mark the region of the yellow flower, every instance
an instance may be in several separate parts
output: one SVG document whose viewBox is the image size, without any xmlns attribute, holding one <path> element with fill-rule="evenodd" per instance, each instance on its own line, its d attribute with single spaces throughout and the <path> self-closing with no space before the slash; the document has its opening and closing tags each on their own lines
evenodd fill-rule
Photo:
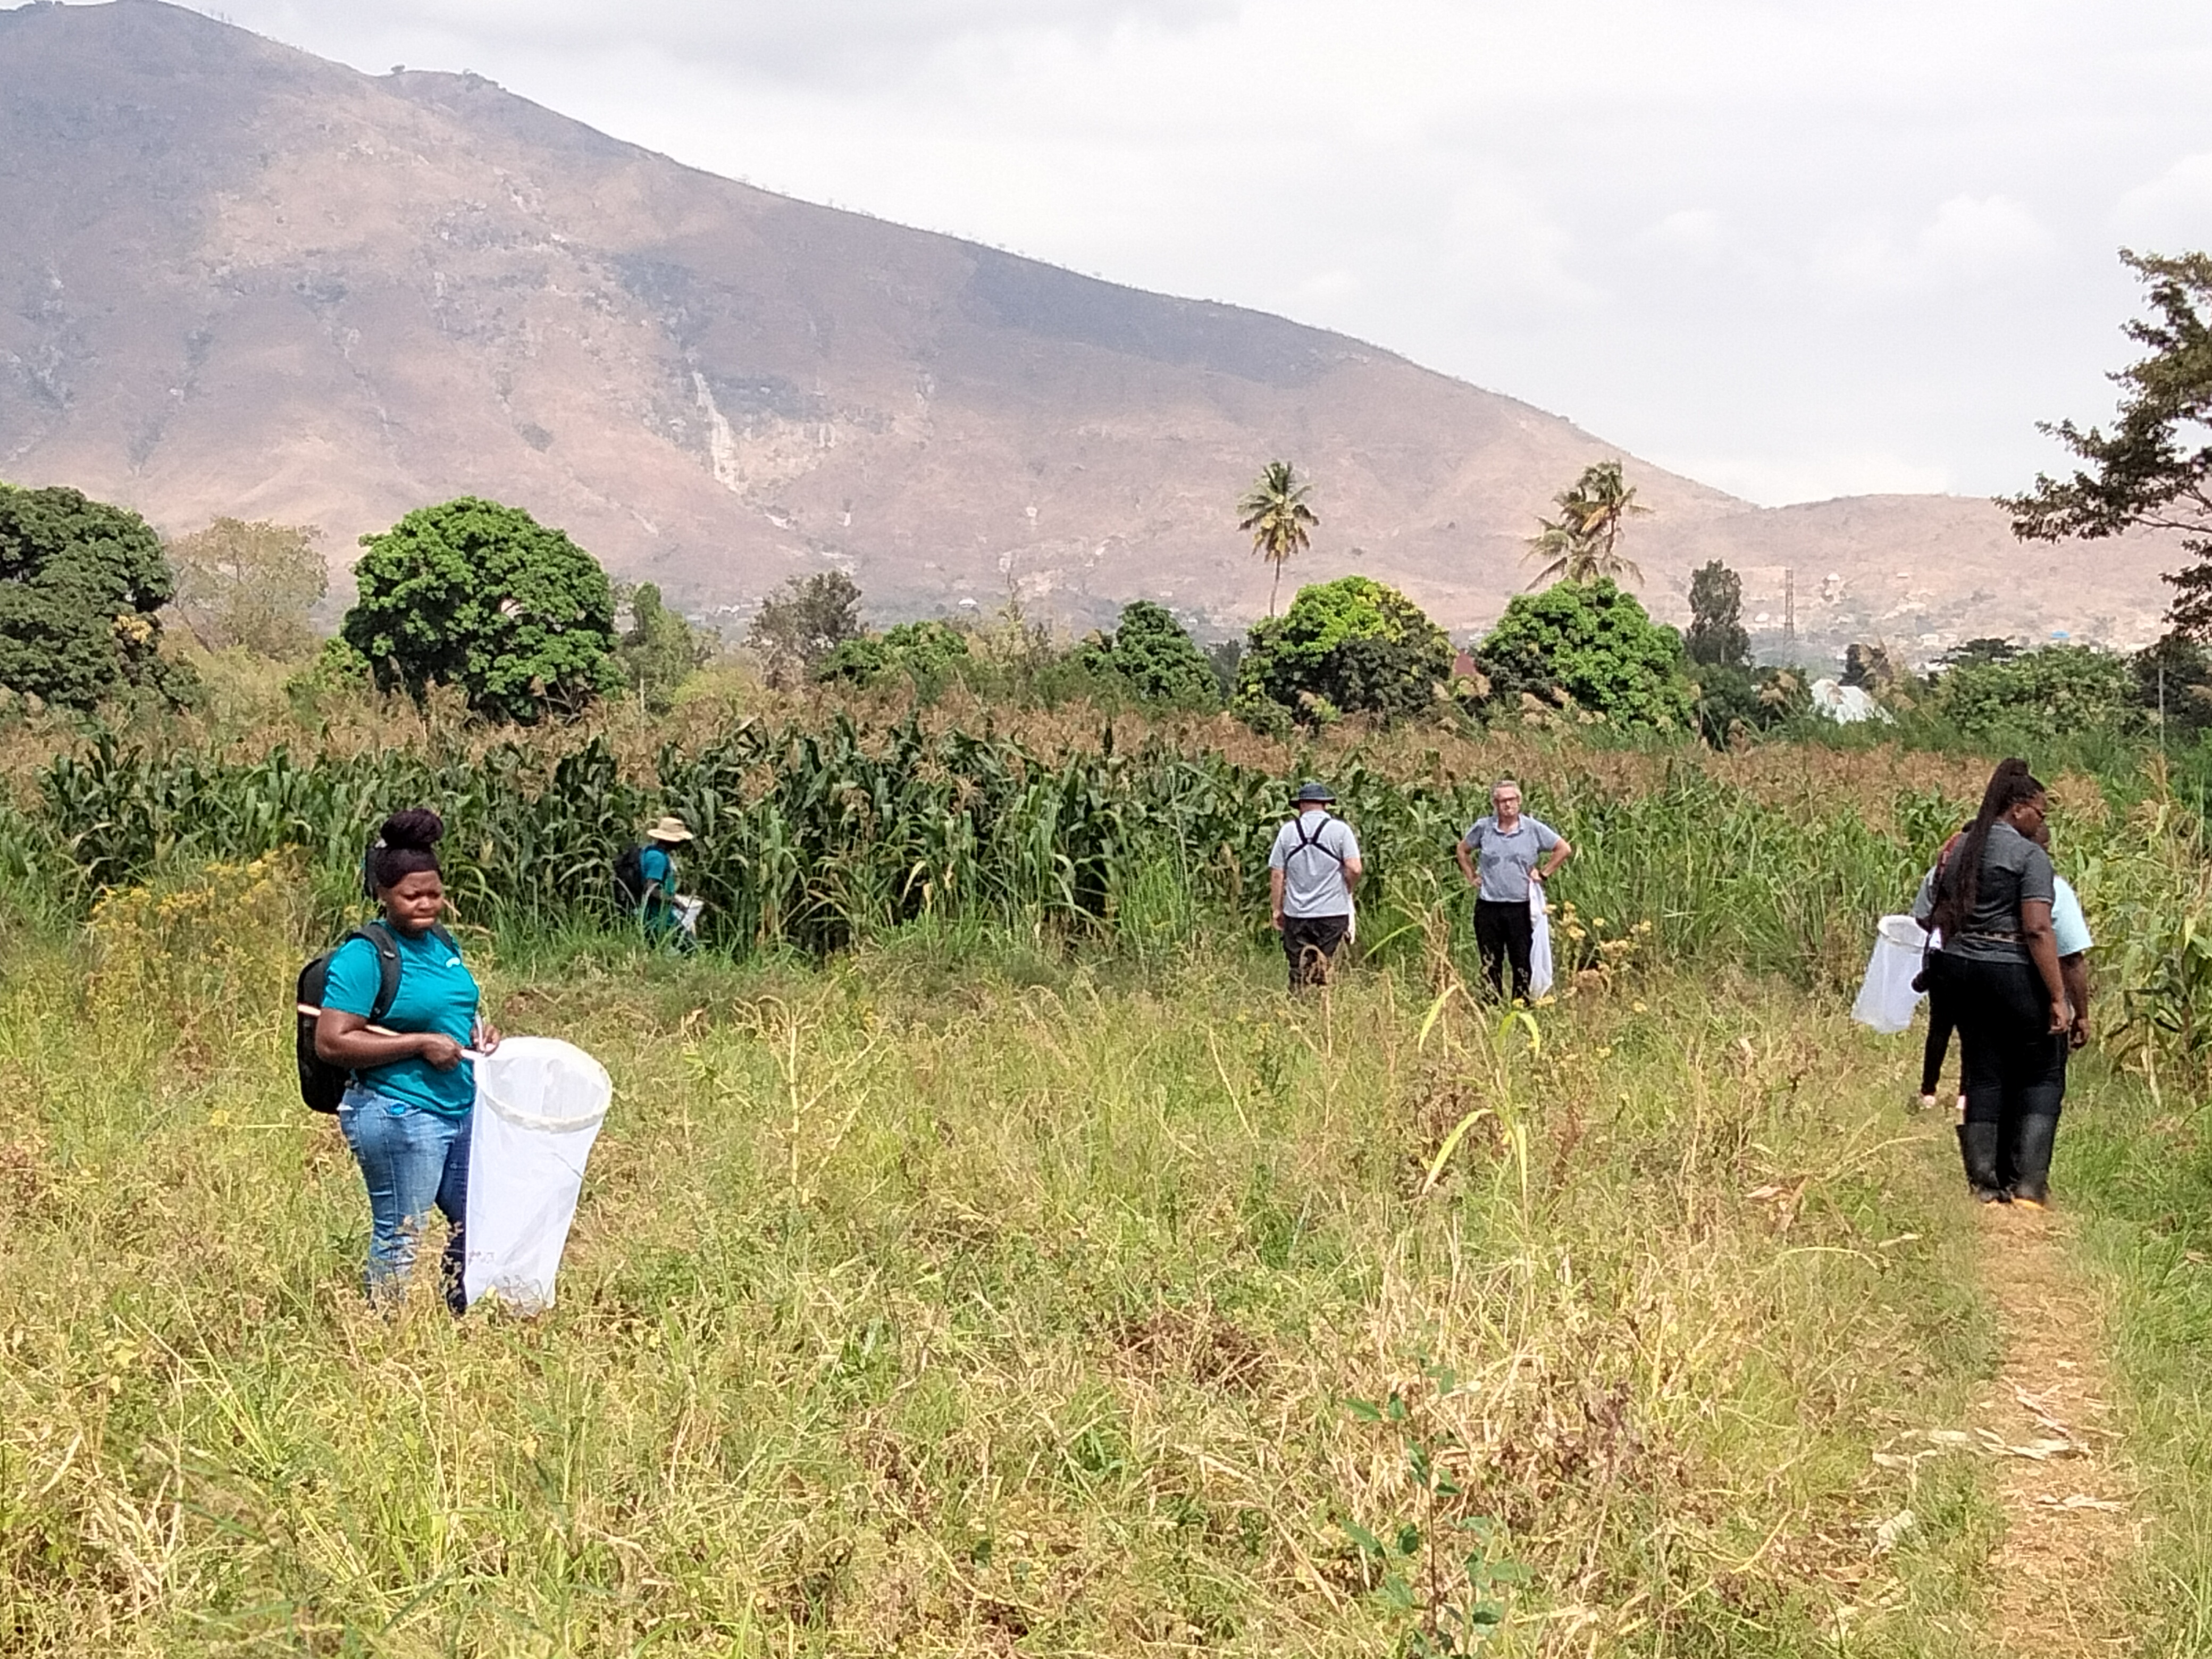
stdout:
<svg viewBox="0 0 2212 1659">
<path fill-rule="evenodd" d="M 231 1121 L 229 1112 L 224 1109 L 216 1109 L 210 1113 L 208 1121 L 210 1127 L 219 1128 L 228 1127 Z"/>
</svg>

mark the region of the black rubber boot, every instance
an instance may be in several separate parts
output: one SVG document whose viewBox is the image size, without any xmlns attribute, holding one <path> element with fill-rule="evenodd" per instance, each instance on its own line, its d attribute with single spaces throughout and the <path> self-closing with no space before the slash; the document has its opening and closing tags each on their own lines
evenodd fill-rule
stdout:
<svg viewBox="0 0 2212 1659">
<path fill-rule="evenodd" d="M 2012 1162 L 2014 1173 L 2009 1189 L 2013 1200 L 2038 1208 L 2047 1207 L 2049 1200 L 2048 1178 L 2058 1121 L 2057 1115 L 2027 1115 L 2020 1120 L 2015 1136 Z"/>
<path fill-rule="evenodd" d="M 1999 1181 L 1997 1171 L 2000 1126 L 1996 1122 L 1970 1121 L 1960 1127 L 1960 1133 L 1966 1177 L 1974 1198 L 1983 1203 L 2008 1202 L 2010 1195 Z"/>
</svg>

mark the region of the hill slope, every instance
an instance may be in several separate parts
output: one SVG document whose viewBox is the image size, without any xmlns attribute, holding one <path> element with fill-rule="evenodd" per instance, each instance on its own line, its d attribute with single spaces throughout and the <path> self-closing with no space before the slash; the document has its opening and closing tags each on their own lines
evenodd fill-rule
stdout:
<svg viewBox="0 0 2212 1659">
<path fill-rule="evenodd" d="M 155 0 L 0 12 L 0 473 L 23 483 L 67 482 L 134 504 L 171 531 L 226 513 L 321 524 L 338 556 L 412 506 L 469 490 L 510 499 L 566 527 L 621 574 L 655 579 L 696 611 L 742 611 L 787 574 L 845 566 L 885 613 L 995 605 L 1011 586 L 1079 626 L 1142 594 L 1221 623 L 1250 617 L 1265 603 L 1266 575 L 1236 535 L 1227 507 L 1266 459 L 1285 455 L 1316 477 L 1323 529 L 1304 578 L 1360 568 L 1403 586 L 1455 627 L 1487 619 L 1525 578 L 1520 546 L 1535 513 L 1589 461 L 1620 452 L 1565 421 L 1347 338 L 1232 307 L 1154 295 L 706 175 L 562 118 L 469 75 L 361 75 Z M 1654 516 L 1636 534 L 1657 608 L 1676 611 L 1689 567 L 1714 555 L 1765 568 L 1796 568 L 1801 625 L 1815 641 L 1849 623 L 1844 595 L 1890 595 L 1896 568 L 1925 592 L 1898 637 L 2069 627 L 2133 639 L 2158 611 L 2156 549 L 2100 556 L 2098 593 L 2016 553 L 1986 504 L 1916 497 L 1765 512 L 1655 467 L 1631 466 Z"/>
</svg>

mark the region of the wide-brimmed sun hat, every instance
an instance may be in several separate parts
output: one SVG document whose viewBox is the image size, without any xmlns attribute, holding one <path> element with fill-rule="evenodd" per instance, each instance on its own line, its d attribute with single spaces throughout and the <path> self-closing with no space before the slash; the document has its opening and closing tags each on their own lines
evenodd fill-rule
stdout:
<svg viewBox="0 0 2212 1659">
<path fill-rule="evenodd" d="M 663 817 L 648 832 L 648 838 L 653 841 L 669 842 L 687 842 L 694 840 L 694 836 L 680 819 L 673 817 Z"/>
<path fill-rule="evenodd" d="M 1310 779 L 1301 784 L 1295 797 L 1295 802 L 1299 805 L 1312 803 L 1333 803 L 1335 799 L 1334 793 L 1328 786 L 1317 781 Z"/>
</svg>

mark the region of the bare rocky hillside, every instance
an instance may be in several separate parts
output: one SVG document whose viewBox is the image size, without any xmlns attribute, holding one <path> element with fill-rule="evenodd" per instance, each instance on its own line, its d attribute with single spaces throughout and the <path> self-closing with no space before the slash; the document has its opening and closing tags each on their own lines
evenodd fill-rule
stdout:
<svg viewBox="0 0 2212 1659">
<path fill-rule="evenodd" d="M 1267 580 L 1234 530 L 1231 504 L 1265 460 L 1284 456 L 1316 477 L 1322 532 L 1293 580 L 1363 570 L 1403 586 L 1455 629 L 1485 622 L 1526 579 L 1520 543 L 1552 495 L 1613 448 L 1564 420 L 1347 338 L 1244 310 L 1140 293 L 955 240 L 793 201 L 678 166 L 462 75 L 364 76 L 155 0 L 0 11 L 0 476 L 125 500 L 173 532 L 224 513 L 321 525 L 337 558 L 409 507 L 467 491 L 511 500 L 565 527 L 621 574 L 654 579 L 696 613 L 735 617 L 787 574 L 842 565 L 884 616 L 994 606 L 1010 589 L 1075 628 L 1105 621 L 1128 598 L 1151 595 L 1217 627 L 1257 614 Z M 1784 568 L 1795 569 L 1800 630 L 1814 647 L 1877 631 L 1911 652 L 1978 632 L 2147 639 L 2161 607 L 2159 549 L 2020 550 L 1986 502 L 1893 496 L 1764 511 L 1631 459 L 1630 476 L 1655 512 L 1633 535 L 1655 609 L 1679 617 L 1688 569 L 1711 556 L 1735 563 L 1778 633 Z"/>
</svg>

